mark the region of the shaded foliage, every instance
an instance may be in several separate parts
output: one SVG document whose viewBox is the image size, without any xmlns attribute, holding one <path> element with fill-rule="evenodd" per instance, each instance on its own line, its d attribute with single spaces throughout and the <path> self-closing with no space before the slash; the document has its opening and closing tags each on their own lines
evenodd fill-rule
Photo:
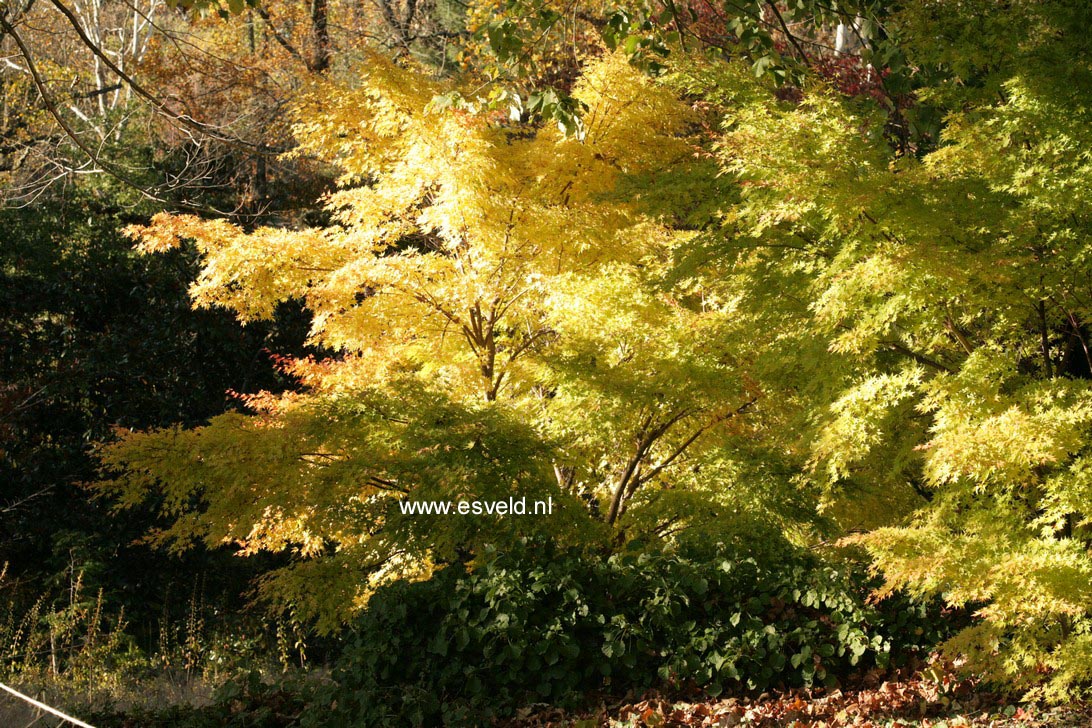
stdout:
<svg viewBox="0 0 1092 728">
<path fill-rule="evenodd" d="M 780 563 L 759 563 L 733 549 L 713 548 L 694 556 L 659 553 L 619 553 L 605 559 L 528 544 L 490 557 L 472 573 L 452 566 L 419 583 L 399 582 L 377 590 L 334 670 L 335 686 L 320 689 L 302 720 L 304 725 L 476 725 L 530 703 L 577 705 L 593 692 L 617 694 L 658 685 L 682 692 L 698 689 L 710 694 L 836 683 L 853 670 L 902 662 L 928 649 L 947 629 L 937 612 L 896 598 L 878 609 L 864 605 L 862 584 L 783 543 Z"/>
<path fill-rule="evenodd" d="M 147 514 L 109 516 L 106 504 L 91 500 L 81 486 L 98 475 L 92 452 L 95 443 L 112 437 L 113 428 L 140 428 L 177 422 L 194 425 L 235 405 L 226 391 L 282 387 L 286 382 L 270 363 L 265 348 L 290 349 L 299 346 L 298 322 L 287 309 L 279 324 L 245 329 L 223 314 L 190 310 L 186 290 L 196 260 L 184 252 L 154 260 L 136 254 L 117 228 L 138 214 L 92 194 L 75 194 L 66 199 L 39 200 L 35 207 L 0 211 L 5 234 L 0 245 L 0 394 L 0 482 L 4 483 L 0 512 L 0 563 L 8 563 L 7 587 L 29 599 L 81 575 L 89 591 L 105 588 L 111 607 L 125 606 L 130 617 L 146 631 L 159 619 L 169 582 L 174 582 L 174 602 L 183 604 L 203 577 L 209 599 L 223 589 L 237 598 L 254 568 L 211 555 L 192 554 L 181 560 L 154 554 L 134 544 L 147 526 Z"/>
</svg>

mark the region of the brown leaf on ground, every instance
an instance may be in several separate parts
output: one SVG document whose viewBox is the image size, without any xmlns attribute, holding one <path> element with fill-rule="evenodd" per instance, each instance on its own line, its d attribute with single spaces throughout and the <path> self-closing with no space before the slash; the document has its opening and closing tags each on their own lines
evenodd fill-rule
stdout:
<svg viewBox="0 0 1092 728">
<path fill-rule="evenodd" d="M 854 687 L 808 690 L 798 689 L 758 696 L 673 702 L 662 694 L 650 693 L 635 701 L 589 711 L 565 713 L 552 709 L 531 713 L 501 724 L 505 728 L 559 728 L 563 726 L 608 726 L 612 728 L 769 728 L 776 727 L 803 728 L 867 728 L 871 726 L 903 726 L 910 728 L 1092 728 L 1092 704 L 1076 704 L 1063 707 L 1012 704 L 1003 697 L 985 690 L 976 680 L 959 677 L 948 669 L 927 678 L 920 675 L 867 674 Z"/>
</svg>

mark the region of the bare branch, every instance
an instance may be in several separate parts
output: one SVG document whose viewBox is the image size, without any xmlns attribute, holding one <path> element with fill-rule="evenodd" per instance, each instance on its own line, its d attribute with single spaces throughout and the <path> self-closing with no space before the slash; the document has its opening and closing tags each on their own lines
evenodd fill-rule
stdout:
<svg viewBox="0 0 1092 728">
<path fill-rule="evenodd" d="M 51 4 L 69 21 L 80 39 L 104 65 L 136 93 L 147 101 L 162 114 L 201 134 L 225 143 L 265 153 L 278 153 L 275 149 L 234 137 L 223 136 L 216 128 L 195 119 L 187 114 L 179 114 L 168 108 L 165 102 L 146 89 L 114 63 L 87 34 L 75 14 L 59 0 L 50 0 Z"/>
</svg>

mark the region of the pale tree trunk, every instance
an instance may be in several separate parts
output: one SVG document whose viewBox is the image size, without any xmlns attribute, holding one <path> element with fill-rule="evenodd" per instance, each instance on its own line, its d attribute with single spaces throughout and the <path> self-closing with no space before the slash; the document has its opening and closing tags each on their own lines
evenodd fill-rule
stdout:
<svg viewBox="0 0 1092 728">
<path fill-rule="evenodd" d="M 871 21 L 860 16 L 856 16 L 850 23 L 841 23 L 837 26 L 835 40 L 835 49 L 837 53 L 845 55 L 858 55 L 863 47 L 867 44 L 872 34 L 872 26 Z"/>
</svg>

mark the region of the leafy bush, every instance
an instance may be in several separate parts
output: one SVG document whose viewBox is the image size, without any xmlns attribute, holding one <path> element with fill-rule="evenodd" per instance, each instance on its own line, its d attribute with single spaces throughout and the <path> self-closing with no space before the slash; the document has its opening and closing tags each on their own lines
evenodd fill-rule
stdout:
<svg viewBox="0 0 1092 728">
<path fill-rule="evenodd" d="M 832 684 L 856 668 L 889 664 L 932 642 L 937 635 L 928 626 L 924 608 L 890 602 L 883 613 L 864 604 L 862 585 L 804 555 L 794 555 L 774 568 L 721 551 L 716 559 L 696 559 L 677 553 L 618 554 L 604 559 L 590 559 L 573 552 L 555 553 L 529 547 L 493 556 L 469 575 L 459 565 L 446 568 L 425 582 L 396 582 L 376 592 L 335 668 L 335 684 L 320 690 L 302 725 L 466 724 L 512 713 L 517 706 L 538 702 L 567 706 L 589 691 L 640 689 L 656 685 L 681 690 L 698 688 L 715 695 L 727 690 L 760 690 L 772 686 Z M 898 618 L 898 634 L 884 629 Z"/>
</svg>

